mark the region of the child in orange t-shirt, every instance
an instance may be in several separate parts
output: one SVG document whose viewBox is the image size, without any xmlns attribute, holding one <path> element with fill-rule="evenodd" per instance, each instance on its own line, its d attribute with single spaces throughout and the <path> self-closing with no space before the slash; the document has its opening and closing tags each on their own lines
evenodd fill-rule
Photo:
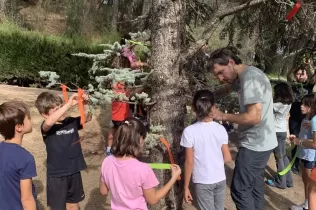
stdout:
<svg viewBox="0 0 316 210">
<path fill-rule="evenodd" d="M 112 127 L 108 134 L 108 139 L 107 144 L 106 155 L 110 155 L 110 151 L 112 144 L 113 140 L 113 136 L 115 133 L 117 129 L 125 119 L 129 117 L 130 113 L 130 106 L 128 102 L 120 101 L 113 101 L 112 104 L 112 124 L 111 122 Z M 128 92 L 126 89 L 124 81 L 113 84 L 112 89 L 115 93 L 124 93 L 128 98 Z"/>
</svg>

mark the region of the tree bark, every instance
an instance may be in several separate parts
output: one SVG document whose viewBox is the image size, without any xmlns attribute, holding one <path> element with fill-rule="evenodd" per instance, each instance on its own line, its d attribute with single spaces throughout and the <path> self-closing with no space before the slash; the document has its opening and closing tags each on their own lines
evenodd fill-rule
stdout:
<svg viewBox="0 0 316 210">
<path fill-rule="evenodd" d="M 151 30 L 152 55 L 151 63 L 155 71 L 148 80 L 151 85 L 151 91 L 153 100 L 158 102 L 152 109 L 150 113 L 150 124 L 154 126 L 160 124 L 164 126 L 166 130 L 162 134 L 170 144 L 175 161 L 178 162 L 178 154 L 180 150 L 180 139 L 184 126 L 184 121 L 186 114 L 186 101 L 184 95 L 184 90 L 188 83 L 183 74 L 179 71 L 180 67 L 179 60 L 181 49 L 182 40 L 185 33 L 184 22 L 184 4 L 182 0 L 153 0 L 153 7 L 152 18 L 153 24 Z M 178 181 L 168 195 L 157 204 L 149 209 L 182 209 L 182 187 L 179 181 Z M 169 160 L 165 146 L 159 142 L 157 146 L 151 149 L 150 158 L 150 162 L 168 163 Z M 160 183 L 160 187 L 166 184 L 170 178 L 170 172 L 165 170 L 155 170 L 155 173 Z"/>
<path fill-rule="evenodd" d="M 112 31 L 115 31 L 113 32 L 117 31 L 118 14 L 119 0 L 113 0 L 113 5 L 112 12 L 113 16 L 112 14 L 111 27 Z"/>
</svg>

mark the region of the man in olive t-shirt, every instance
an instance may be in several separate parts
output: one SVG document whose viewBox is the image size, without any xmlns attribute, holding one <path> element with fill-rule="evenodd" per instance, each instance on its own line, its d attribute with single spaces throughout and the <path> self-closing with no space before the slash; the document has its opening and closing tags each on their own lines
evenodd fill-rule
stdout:
<svg viewBox="0 0 316 210">
<path fill-rule="evenodd" d="M 218 110 L 215 111 L 213 115 L 214 120 L 226 121 L 238 124 L 238 140 L 240 144 L 235 162 L 235 166 L 231 189 L 231 196 L 238 210 L 264 210 L 264 171 L 272 151 L 277 145 L 277 140 L 274 125 L 272 89 L 269 80 L 261 70 L 255 67 L 246 65 L 242 63 L 236 52 L 237 50 L 233 48 L 224 48 L 214 51 L 210 56 L 210 67 L 214 75 L 222 82 L 228 84 L 214 92 L 217 98 L 229 94 L 233 91 L 237 91 L 240 105 L 240 114 L 226 114 Z"/>
</svg>

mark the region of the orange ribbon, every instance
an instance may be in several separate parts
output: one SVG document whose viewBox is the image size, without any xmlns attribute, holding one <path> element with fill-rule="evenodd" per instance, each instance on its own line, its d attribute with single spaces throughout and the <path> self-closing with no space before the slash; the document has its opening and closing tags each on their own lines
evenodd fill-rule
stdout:
<svg viewBox="0 0 316 210">
<path fill-rule="evenodd" d="M 84 101 L 83 97 L 84 91 L 80 88 L 78 88 L 78 107 L 81 119 L 80 119 L 82 127 L 84 128 L 86 119 L 85 118 L 84 106 L 83 101 Z"/>
<path fill-rule="evenodd" d="M 170 161 L 171 164 L 175 164 L 175 162 L 173 156 L 171 152 L 170 145 L 166 140 L 165 138 L 161 137 L 160 136 L 160 141 L 166 146 L 168 153 Z M 181 180 L 181 176 L 179 176 L 177 180 Z"/>
<path fill-rule="evenodd" d="M 64 99 L 67 104 L 68 100 L 67 87 L 67 86 L 62 84 L 60 87 L 62 88 Z"/>
<path fill-rule="evenodd" d="M 80 122 L 83 128 L 84 128 L 86 119 L 85 116 L 85 114 L 83 100 L 84 102 L 83 97 L 84 92 L 83 89 L 79 88 L 78 89 L 78 108 L 80 115 Z M 63 84 L 59 87 L 61 87 L 63 92 L 64 100 L 67 104 L 68 101 L 68 97 L 67 90 L 68 87 L 65 85 Z M 82 141 L 83 139 L 83 137 L 80 137 L 80 139 L 72 144 L 75 144 Z M 84 134 L 84 129 L 83 132 Z"/>
</svg>

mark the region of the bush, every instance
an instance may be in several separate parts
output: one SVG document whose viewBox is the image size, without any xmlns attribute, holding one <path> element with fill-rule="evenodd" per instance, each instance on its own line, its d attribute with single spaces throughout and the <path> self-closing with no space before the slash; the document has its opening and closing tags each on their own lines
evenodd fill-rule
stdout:
<svg viewBox="0 0 316 210">
<path fill-rule="evenodd" d="M 33 83 L 40 83 L 39 71 L 53 71 L 60 75 L 63 83 L 75 83 L 80 86 L 87 86 L 88 70 L 92 65 L 92 60 L 86 58 L 73 56 L 71 54 L 80 52 L 91 53 L 102 53 L 103 48 L 94 43 L 83 38 L 69 38 L 53 36 L 48 36 L 35 32 L 24 30 L 13 24 L 11 24 L 6 22 L 0 25 L 0 81 L 8 81 L 13 78 L 23 80 L 33 81 Z M 105 37 L 101 40 L 104 41 Z"/>
</svg>

